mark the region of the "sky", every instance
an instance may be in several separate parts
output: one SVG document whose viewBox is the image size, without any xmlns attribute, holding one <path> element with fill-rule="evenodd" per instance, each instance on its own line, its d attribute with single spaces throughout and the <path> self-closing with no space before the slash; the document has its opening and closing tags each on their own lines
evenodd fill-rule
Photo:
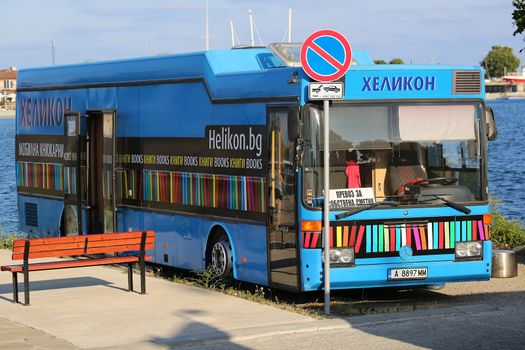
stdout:
<svg viewBox="0 0 525 350">
<path fill-rule="evenodd" d="M 516 55 L 525 63 L 525 52 L 518 51 L 525 46 L 523 36 L 513 37 L 512 0 L 257 0 L 208 0 L 209 14 L 210 49 L 229 49 L 231 45 L 230 20 L 241 45 L 249 43 L 250 37 L 248 10 L 253 10 L 256 30 L 256 44 L 277 42 L 287 39 L 288 9 L 292 8 L 292 41 L 302 42 L 312 32 L 322 29 L 334 29 L 346 36 L 355 50 L 367 50 L 372 58 L 387 60 L 400 56 L 406 63 L 421 64 L 443 64 L 478 65 L 493 45 L 504 45 L 512 47 Z M 12 66 L 20 68 L 52 65 L 52 40 L 55 44 L 55 64 L 64 64 L 205 50 L 205 0 L 23 0 L 0 0 L 0 34 L 0 69 Z"/>
</svg>

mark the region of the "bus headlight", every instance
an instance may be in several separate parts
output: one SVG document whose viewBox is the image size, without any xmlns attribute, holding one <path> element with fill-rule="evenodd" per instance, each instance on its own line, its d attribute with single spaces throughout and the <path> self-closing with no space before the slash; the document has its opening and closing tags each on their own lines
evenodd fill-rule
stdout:
<svg viewBox="0 0 525 350">
<path fill-rule="evenodd" d="M 482 241 L 472 241 L 468 242 L 455 242 L 455 256 L 456 260 L 470 259 L 474 259 L 481 258 L 483 250 L 482 249 Z"/>
<path fill-rule="evenodd" d="M 330 249 L 330 263 L 336 265 L 353 265 L 355 262 L 355 257 L 354 248 L 352 247 L 350 248 L 346 248 Z M 323 263 L 324 261 L 324 253 L 323 255 Z"/>
</svg>

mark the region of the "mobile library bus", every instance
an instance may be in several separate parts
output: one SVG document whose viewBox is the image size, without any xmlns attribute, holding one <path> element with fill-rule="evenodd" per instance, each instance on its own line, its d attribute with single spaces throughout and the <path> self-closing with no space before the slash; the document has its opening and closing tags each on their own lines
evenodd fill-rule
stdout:
<svg viewBox="0 0 525 350">
<path fill-rule="evenodd" d="M 296 291 L 323 289 L 322 233 L 323 167 L 322 104 L 308 99 L 308 79 L 298 62 L 299 44 L 273 44 L 266 48 L 237 49 L 19 70 L 16 131 L 16 166 L 20 230 L 45 236 L 71 235 L 148 229 L 157 231 L 157 244 L 153 252 L 154 262 L 197 271 L 213 265 L 223 276 L 232 276 L 238 280 Z M 353 64 L 344 77 L 344 99 L 331 104 L 330 144 L 331 222 L 329 230 L 332 289 L 433 284 L 489 279 L 491 268 L 490 216 L 487 200 L 487 141 L 495 135 L 493 116 L 484 101 L 484 83 L 481 67 L 374 65 L 365 52 L 354 52 Z M 333 90 L 330 84 L 317 88 Z"/>
</svg>

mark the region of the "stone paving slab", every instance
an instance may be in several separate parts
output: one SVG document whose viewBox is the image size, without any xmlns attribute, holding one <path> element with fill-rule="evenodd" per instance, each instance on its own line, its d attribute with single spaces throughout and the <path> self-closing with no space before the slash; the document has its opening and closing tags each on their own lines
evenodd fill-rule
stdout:
<svg viewBox="0 0 525 350">
<path fill-rule="evenodd" d="M 0 318 L 0 349 L 19 350 L 69 350 L 78 349 L 76 346 L 61 339 L 59 339 L 42 331 L 14 322 L 4 318 Z"/>
</svg>

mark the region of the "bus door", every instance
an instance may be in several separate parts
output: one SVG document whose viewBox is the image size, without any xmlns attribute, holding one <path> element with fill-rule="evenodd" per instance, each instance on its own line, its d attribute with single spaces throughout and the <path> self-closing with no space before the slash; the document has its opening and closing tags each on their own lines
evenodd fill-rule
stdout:
<svg viewBox="0 0 525 350">
<path fill-rule="evenodd" d="M 116 149 L 115 130 L 115 111 L 111 110 L 88 110 L 86 123 L 87 129 L 86 159 L 87 163 L 87 212 L 88 221 L 87 225 L 89 233 L 97 233 L 114 232 L 116 229 L 116 218 L 115 214 L 116 204 L 115 181 L 115 153 Z"/>
<path fill-rule="evenodd" d="M 290 139 L 288 128 L 288 118 L 298 114 L 298 108 L 274 107 L 268 109 L 268 174 L 267 178 L 268 186 L 268 235 L 269 285 L 295 291 L 299 291 L 299 274 L 298 241 L 296 223 L 296 182 L 294 162 L 295 148 L 295 140 Z"/>
<path fill-rule="evenodd" d="M 77 235 L 82 233 L 82 215 L 79 214 L 82 212 L 82 181 L 81 158 L 82 149 L 81 140 L 81 117 L 79 112 L 66 112 L 64 116 L 65 120 L 64 127 L 64 153 L 63 176 L 64 207 L 62 229 L 62 234 L 67 236 L 72 235 Z"/>
</svg>

